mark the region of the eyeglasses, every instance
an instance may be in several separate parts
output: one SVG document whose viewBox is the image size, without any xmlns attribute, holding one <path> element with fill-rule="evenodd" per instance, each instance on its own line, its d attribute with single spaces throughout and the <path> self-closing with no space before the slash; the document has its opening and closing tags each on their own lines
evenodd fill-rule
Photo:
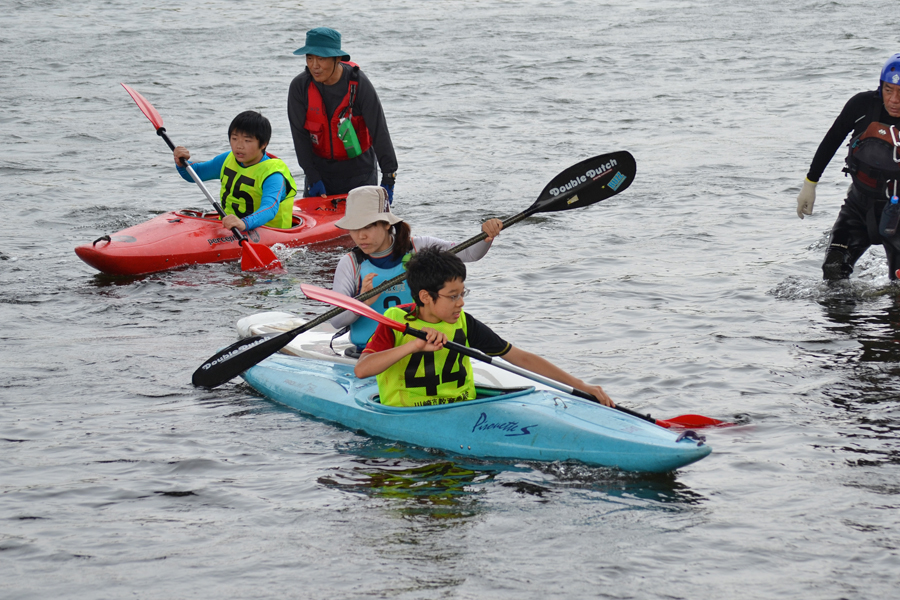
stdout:
<svg viewBox="0 0 900 600">
<path fill-rule="evenodd" d="M 450 296 L 444 295 L 438 293 L 437 295 L 441 297 L 449 300 L 453 303 L 455 303 L 468 295 L 470 291 L 468 288 L 464 288 L 462 293 Z"/>
</svg>

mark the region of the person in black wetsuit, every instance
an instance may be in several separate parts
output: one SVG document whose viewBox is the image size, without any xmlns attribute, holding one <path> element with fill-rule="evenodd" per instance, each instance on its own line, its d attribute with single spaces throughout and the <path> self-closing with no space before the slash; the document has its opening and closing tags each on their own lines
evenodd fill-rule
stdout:
<svg viewBox="0 0 900 600">
<path fill-rule="evenodd" d="M 900 52 L 890 57 L 883 67 L 878 90 L 858 93 L 848 101 L 818 147 L 798 197 L 797 214 L 802 220 L 805 215 L 811 215 L 815 198 L 815 187 L 827 165 L 849 133 L 853 134 L 850 148 L 873 122 L 900 126 Z M 884 189 L 875 189 L 861 185 L 857 176 L 851 172 L 854 177 L 846 198 L 832 229 L 830 242 L 822 268 L 824 280 L 848 279 L 855 263 L 871 245 L 883 244 L 887 255 L 890 279 L 898 279 L 897 272 L 900 267 L 900 250 L 879 235 L 878 226 L 885 205 L 890 196 Z"/>
<path fill-rule="evenodd" d="M 357 187 L 377 184 L 377 164 L 382 170 L 381 186 L 386 189 L 391 203 L 398 164 L 382 106 L 375 89 L 367 77 L 341 48 L 341 34 L 333 29 L 320 27 L 307 31 L 306 45 L 295 51 L 294 55 L 305 55 L 307 68 L 290 83 L 288 103 L 288 116 L 298 162 L 305 174 L 304 196 L 346 193 Z M 359 143 L 356 150 L 348 150 L 340 137 L 344 120 L 348 120 Z"/>
</svg>

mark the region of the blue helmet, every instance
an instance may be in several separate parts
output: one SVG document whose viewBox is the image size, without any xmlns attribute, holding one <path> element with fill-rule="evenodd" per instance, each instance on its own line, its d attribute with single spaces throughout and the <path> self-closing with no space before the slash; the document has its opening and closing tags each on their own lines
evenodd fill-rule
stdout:
<svg viewBox="0 0 900 600">
<path fill-rule="evenodd" d="M 884 65 L 881 72 L 880 82 L 885 82 L 895 85 L 900 85 L 900 52 L 891 56 Z M 881 88 L 881 83 L 879 85 L 879 92 Z"/>
</svg>

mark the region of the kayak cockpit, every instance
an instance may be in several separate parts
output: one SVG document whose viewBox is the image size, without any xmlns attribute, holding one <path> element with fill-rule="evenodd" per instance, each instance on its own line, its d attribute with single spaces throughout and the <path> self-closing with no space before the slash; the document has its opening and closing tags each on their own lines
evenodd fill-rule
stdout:
<svg viewBox="0 0 900 600">
<path fill-rule="evenodd" d="M 214 212 L 206 212 L 195 209 L 183 209 L 176 211 L 177 215 L 185 217 L 208 220 L 209 221 L 219 221 L 220 219 L 219 215 Z M 304 217 L 296 213 L 292 214 L 292 222 L 290 228 L 278 229 L 266 226 L 270 229 L 273 229 L 277 231 L 288 231 L 304 227 L 306 224 Z"/>
</svg>

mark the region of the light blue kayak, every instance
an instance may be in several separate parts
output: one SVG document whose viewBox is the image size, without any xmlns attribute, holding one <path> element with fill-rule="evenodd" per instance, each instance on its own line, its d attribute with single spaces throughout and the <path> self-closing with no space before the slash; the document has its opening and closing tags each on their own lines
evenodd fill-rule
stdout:
<svg viewBox="0 0 900 600">
<path fill-rule="evenodd" d="M 295 346 L 297 357 L 278 353 L 246 371 L 242 376 L 253 388 L 271 400 L 314 416 L 375 436 L 470 457 L 547 461 L 577 460 L 587 464 L 618 468 L 631 471 L 667 472 L 700 460 L 711 452 L 711 448 L 685 431 L 669 430 L 630 415 L 555 390 L 537 389 L 527 380 L 518 377 L 517 386 L 500 388 L 489 384 L 500 383 L 510 385 L 510 375 L 488 364 L 474 369 L 480 397 L 475 400 L 439 406 L 404 408 L 380 405 L 375 378 L 358 379 L 354 376 L 352 360 L 335 356 L 336 361 L 325 359 L 322 347 L 304 349 L 301 339 Z"/>
</svg>

